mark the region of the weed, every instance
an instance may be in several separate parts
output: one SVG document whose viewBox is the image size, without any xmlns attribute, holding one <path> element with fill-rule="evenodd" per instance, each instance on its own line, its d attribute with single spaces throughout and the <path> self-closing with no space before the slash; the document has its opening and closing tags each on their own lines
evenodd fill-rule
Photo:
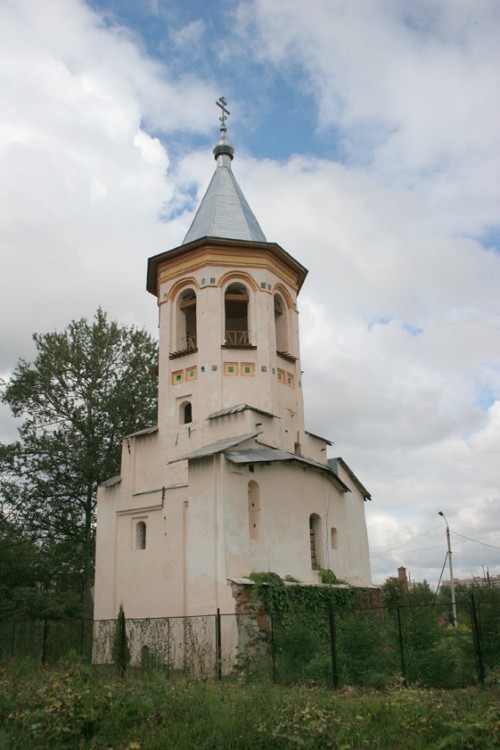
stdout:
<svg viewBox="0 0 500 750">
<path fill-rule="evenodd" d="M 243 683 L 238 678 L 214 682 L 186 680 L 178 676 L 168 677 L 160 670 L 143 671 L 130 669 L 122 679 L 113 671 L 83 667 L 73 658 L 48 669 L 25 662 L 0 669 L 0 750 L 118 750 L 268 750 L 274 748 L 333 750 L 394 750 L 403 746 L 408 750 L 487 750 L 500 746 L 499 714 L 500 687 L 494 684 L 486 690 L 471 688 L 450 691 L 403 687 L 397 684 L 384 692 L 348 689 L 335 693 L 320 687 L 285 687 L 266 682 Z"/>
</svg>

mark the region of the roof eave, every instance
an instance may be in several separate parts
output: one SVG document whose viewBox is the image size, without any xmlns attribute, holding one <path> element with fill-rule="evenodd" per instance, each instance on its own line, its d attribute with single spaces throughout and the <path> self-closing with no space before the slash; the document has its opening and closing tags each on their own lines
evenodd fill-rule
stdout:
<svg viewBox="0 0 500 750">
<path fill-rule="evenodd" d="M 147 279 L 147 291 L 158 297 L 157 279 L 158 267 L 164 262 L 169 261 L 194 251 L 205 245 L 212 245 L 223 247 L 257 249 L 269 251 L 295 272 L 298 284 L 296 292 L 299 292 L 309 271 L 279 245 L 274 243 L 206 236 L 148 258 Z"/>
<path fill-rule="evenodd" d="M 372 500 L 372 497 L 370 493 L 362 483 L 343 458 L 339 456 L 334 458 L 333 460 L 339 463 L 344 469 L 352 481 L 361 493 L 365 500 Z"/>
</svg>

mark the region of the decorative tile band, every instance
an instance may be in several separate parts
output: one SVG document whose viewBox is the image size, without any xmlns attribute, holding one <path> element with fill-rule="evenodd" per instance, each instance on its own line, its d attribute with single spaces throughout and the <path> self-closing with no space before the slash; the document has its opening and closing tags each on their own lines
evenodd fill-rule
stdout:
<svg viewBox="0 0 500 750">
<path fill-rule="evenodd" d="M 235 362 L 223 362 L 223 370 L 225 376 L 232 376 L 255 377 L 255 363 L 245 362 L 241 363 Z M 197 365 L 182 369 L 171 372 L 171 385 L 177 385 L 186 382 L 191 382 L 197 379 Z M 280 368 L 272 368 L 273 374 L 277 373 L 278 382 L 291 388 L 295 388 L 295 375 Z M 267 372 L 267 366 L 262 366 L 260 371 Z M 216 371 L 217 365 L 212 365 L 211 370 Z M 201 371 L 205 372 L 205 367 L 202 365 Z M 302 383 L 299 382 L 299 388 Z"/>
<path fill-rule="evenodd" d="M 171 373 L 171 381 L 172 385 L 176 385 L 182 383 L 184 380 L 184 371 L 182 370 L 178 370 Z"/>
<path fill-rule="evenodd" d="M 171 384 L 176 385 L 180 384 L 184 382 L 192 381 L 197 379 L 197 366 L 192 366 L 183 370 L 176 370 L 171 373 Z"/>
</svg>

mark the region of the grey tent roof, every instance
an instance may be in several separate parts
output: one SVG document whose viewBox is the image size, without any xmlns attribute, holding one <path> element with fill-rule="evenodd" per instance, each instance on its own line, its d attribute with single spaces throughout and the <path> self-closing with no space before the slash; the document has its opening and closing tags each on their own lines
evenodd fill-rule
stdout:
<svg viewBox="0 0 500 750">
<path fill-rule="evenodd" d="M 247 404 L 237 404 L 239 405 L 227 407 L 211 414 L 207 417 L 207 421 L 208 420 L 216 419 L 221 417 L 233 415 L 248 410 L 261 414 L 268 417 L 275 418 L 273 414 L 254 407 Z"/>
<path fill-rule="evenodd" d="M 233 450 L 225 449 L 224 454 L 229 461 L 238 464 L 261 463 L 271 463 L 276 461 L 287 462 L 296 462 L 300 464 L 304 464 L 312 468 L 327 474 L 337 485 L 342 492 L 350 492 L 349 487 L 343 482 L 335 471 L 329 466 L 296 454 L 294 454 L 272 447 L 263 445 L 256 448 L 246 448 Z"/>
<path fill-rule="evenodd" d="M 223 132 L 213 151 L 218 165 L 191 225 L 183 241 L 183 245 L 204 237 L 219 237 L 238 240 L 246 240 L 258 242 L 268 242 L 257 220 L 243 194 L 235 178 L 231 168 L 234 148 Z"/>
<path fill-rule="evenodd" d="M 171 463 L 175 463 L 184 460 L 190 460 L 208 457 L 224 451 L 245 441 L 256 437 L 262 433 L 258 431 L 242 435 L 219 440 L 214 443 L 204 446 L 192 452 L 168 462 Z"/>
</svg>

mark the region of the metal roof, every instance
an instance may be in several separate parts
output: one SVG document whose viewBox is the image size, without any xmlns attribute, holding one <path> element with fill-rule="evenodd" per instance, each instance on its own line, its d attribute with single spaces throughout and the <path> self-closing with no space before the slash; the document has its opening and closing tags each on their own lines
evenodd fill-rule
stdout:
<svg viewBox="0 0 500 750">
<path fill-rule="evenodd" d="M 110 478 L 102 482 L 99 486 L 106 487 L 110 487 L 121 482 L 121 478 L 120 474 Z"/>
<path fill-rule="evenodd" d="M 360 491 L 362 494 L 365 500 L 372 500 L 371 495 L 347 464 L 340 456 L 335 458 L 328 458 L 328 464 L 333 471 L 338 474 L 337 464 L 343 467 L 346 472 L 350 478 Z"/>
<path fill-rule="evenodd" d="M 249 448 L 237 450 L 225 450 L 224 455 L 230 461 L 237 464 L 243 464 L 282 461 L 291 461 L 303 464 L 329 475 L 344 492 L 350 492 L 349 487 L 339 478 L 337 473 L 329 466 L 312 460 L 296 454 L 291 453 L 275 448 L 263 446 L 255 448 Z"/>
<path fill-rule="evenodd" d="M 158 425 L 154 425 L 144 429 L 125 435 L 123 439 L 142 436 L 145 435 L 152 434 L 158 431 Z"/>
<path fill-rule="evenodd" d="M 275 415 L 252 406 L 245 404 L 238 404 L 238 405 L 225 408 L 211 414 L 206 419 L 214 419 L 225 416 L 236 414 L 242 412 L 246 410 L 250 410 L 268 417 L 275 418 Z"/>
<path fill-rule="evenodd" d="M 224 439 L 205 446 L 193 452 L 172 460 L 168 463 L 174 463 L 183 460 L 192 460 L 210 456 L 222 452 L 247 440 L 257 437 L 262 432 L 258 431 L 243 435 Z"/>
<path fill-rule="evenodd" d="M 331 446 L 333 445 L 333 442 L 328 439 L 325 438 L 317 435 L 311 432 L 306 430 L 305 433 L 311 437 L 318 440 L 322 441 Z"/>
<path fill-rule="evenodd" d="M 259 242 L 268 242 L 261 228 L 233 174 L 231 167 L 232 156 L 234 148 L 229 140 L 224 135 L 214 146 L 214 154 L 218 165 L 191 225 L 183 241 L 183 245 L 204 237 L 219 237 L 238 240 L 247 240 Z"/>
<path fill-rule="evenodd" d="M 232 462 L 238 464 L 280 461 L 290 460 L 292 458 L 299 458 L 295 455 L 275 448 L 259 447 L 257 448 L 251 448 L 227 451 L 224 455 Z"/>
</svg>

